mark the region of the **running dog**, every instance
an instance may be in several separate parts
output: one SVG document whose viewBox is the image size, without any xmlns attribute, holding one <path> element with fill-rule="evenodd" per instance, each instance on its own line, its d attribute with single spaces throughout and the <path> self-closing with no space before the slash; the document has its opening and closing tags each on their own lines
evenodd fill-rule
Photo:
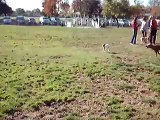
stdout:
<svg viewBox="0 0 160 120">
<path fill-rule="evenodd" d="M 108 44 L 103 44 L 102 47 L 104 51 L 108 50 L 106 51 L 110 52 L 110 47 L 112 47 Z"/>
<path fill-rule="evenodd" d="M 152 45 L 150 44 L 145 46 L 148 48 L 150 48 L 155 51 L 156 55 L 156 57 L 158 53 L 160 56 L 160 45 Z"/>
</svg>

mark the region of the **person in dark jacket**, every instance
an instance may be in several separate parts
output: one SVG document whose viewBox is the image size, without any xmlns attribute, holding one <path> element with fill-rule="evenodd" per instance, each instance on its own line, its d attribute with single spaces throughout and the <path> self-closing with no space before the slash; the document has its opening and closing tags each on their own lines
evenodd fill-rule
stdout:
<svg viewBox="0 0 160 120">
<path fill-rule="evenodd" d="M 157 26 L 157 21 L 156 21 L 154 16 L 152 16 L 150 23 L 150 42 L 151 46 L 153 43 L 155 45 L 157 33 L 157 29 L 158 25 Z"/>
<path fill-rule="evenodd" d="M 136 16 L 132 22 L 133 34 L 131 41 L 132 46 L 134 44 L 136 44 L 137 34 L 138 29 L 139 25 L 138 20 L 138 16 Z"/>
</svg>

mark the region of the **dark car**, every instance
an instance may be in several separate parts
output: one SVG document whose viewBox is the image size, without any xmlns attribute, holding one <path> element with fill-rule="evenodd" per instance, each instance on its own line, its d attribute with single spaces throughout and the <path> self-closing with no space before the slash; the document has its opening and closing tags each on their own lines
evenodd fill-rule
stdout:
<svg viewBox="0 0 160 120">
<path fill-rule="evenodd" d="M 36 25 L 37 24 L 35 19 L 33 18 L 28 18 L 28 24 L 31 25 Z"/>
<path fill-rule="evenodd" d="M 18 25 L 22 25 L 25 24 L 25 20 L 24 16 L 17 16 L 16 19 Z"/>
<path fill-rule="evenodd" d="M 10 16 L 4 16 L 3 21 L 4 24 L 11 24 L 12 20 Z"/>
<path fill-rule="evenodd" d="M 65 22 L 61 20 L 57 17 L 52 17 L 51 19 L 52 25 L 59 26 L 65 26 Z"/>
</svg>

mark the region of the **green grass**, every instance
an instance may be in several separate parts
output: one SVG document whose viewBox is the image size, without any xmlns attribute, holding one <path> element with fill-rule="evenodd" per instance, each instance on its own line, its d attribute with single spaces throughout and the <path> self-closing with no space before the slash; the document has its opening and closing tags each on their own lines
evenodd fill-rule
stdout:
<svg viewBox="0 0 160 120">
<path fill-rule="evenodd" d="M 122 105 L 120 104 L 123 103 L 123 100 L 119 98 L 113 97 L 108 97 L 106 98 L 105 99 L 108 106 L 109 111 L 111 114 L 113 120 L 118 120 L 116 119 L 125 120 L 130 119 L 134 114 L 135 110 L 133 108 Z"/>
<path fill-rule="evenodd" d="M 159 75 L 160 69 L 159 57 L 155 57 L 152 51 L 140 45 L 138 46 L 130 46 L 129 41 L 131 36 L 131 30 L 127 28 L 117 29 L 113 28 L 101 29 L 77 29 L 75 28 L 71 29 L 59 27 L 34 27 L 12 26 L 0 26 L 0 99 L 0 117 L 2 118 L 7 115 L 9 115 L 22 110 L 40 109 L 44 105 L 50 106 L 54 102 L 63 102 L 72 101 L 82 96 L 91 92 L 88 86 L 79 84 L 78 80 L 80 76 L 85 76 L 87 82 L 88 78 L 94 81 L 98 79 L 103 79 L 107 76 L 112 80 L 128 80 L 128 76 L 132 75 L 131 79 L 138 79 L 136 80 L 147 82 L 152 90 L 160 93 Z M 108 105 L 113 113 L 112 115 L 113 119 L 128 119 L 132 117 L 132 108 L 121 105 L 122 101 L 115 98 L 108 99 Z M 111 53 L 102 52 L 102 43 L 107 43 L 112 44 Z M 116 87 L 122 90 L 134 90 L 134 86 L 129 84 L 121 84 Z M 77 116 L 71 116 L 65 119 L 73 119 Z"/>
</svg>

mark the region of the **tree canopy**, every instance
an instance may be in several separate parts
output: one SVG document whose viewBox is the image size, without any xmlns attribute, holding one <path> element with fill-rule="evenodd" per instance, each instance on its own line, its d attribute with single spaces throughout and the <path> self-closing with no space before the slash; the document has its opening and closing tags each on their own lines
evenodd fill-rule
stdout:
<svg viewBox="0 0 160 120">
<path fill-rule="evenodd" d="M 70 6 L 68 2 L 69 1 L 59 0 L 44 0 L 43 4 L 42 2 L 43 9 L 44 7 L 43 12 L 46 14 L 44 15 L 51 16 L 55 16 L 59 14 L 67 14 L 68 10 L 69 10 Z"/>
<path fill-rule="evenodd" d="M 48 16 L 52 16 L 56 14 L 58 12 L 56 10 L 57 6 L 56 8 L 57 0 L 45 0 L 43 3 L 44 10 L 43 10 L 46 15 Z"/>
<path fill-rule="evenodd" d="M 12 14 L 12 12 L 13 12 L 11 7 L 8 6 L 5 0 L 0 0 L 0 15 L 4 14 L 5 16 L 8 15 Z"/>
<path fill-rule="evenodd" d="M 81 16 L 87 16 L 91 17 L 93 15 L 100 15 L 102 11 L 102 7 L 100 1 L 101 0 L 74 0 L 72 4 L 72 9 L 73 7 L 74 12 L 80 12 Z"/>
<path fill-rule="evenodd" d="M 103 14 L 108 17 L 124 17 L 129 15 L 129 6 L 130 8 L 129 0 L 118 0 L 120 1 L 112 0 L 105 0 L 104 5 Z"/>
<path fill-rule="evenodd" d="M 15 14 L 18 15 L 24 15 L 25 14 L 25 10 L 22 8 L 18 8 L 15 10 Z"/>
</svg>

